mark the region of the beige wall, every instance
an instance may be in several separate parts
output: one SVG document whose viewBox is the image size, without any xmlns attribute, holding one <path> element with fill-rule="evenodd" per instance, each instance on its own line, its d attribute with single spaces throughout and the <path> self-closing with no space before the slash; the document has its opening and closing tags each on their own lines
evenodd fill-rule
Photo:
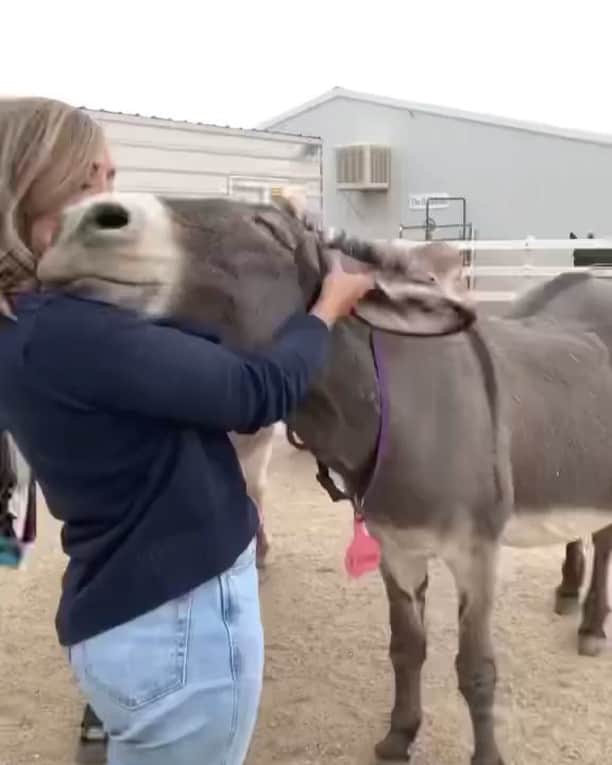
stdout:
<svg viewBox="0 0 612 765">
<path fill-rule="evenodd" d="M 309 204 L 316 212 L 321 210 L 321 142 L 316 139 L 265 132 L 222 128 L 127 115 L 91 111 L 92 116 L 104 127 L 118 169 L 117 186 L 120 190 L 152 192 L 164 196 L 190 197 L 232 194 L 252 199 L 265 199 L 272 187 L 287 184 L 300 186 L 305 190 Z"/>
</svg>

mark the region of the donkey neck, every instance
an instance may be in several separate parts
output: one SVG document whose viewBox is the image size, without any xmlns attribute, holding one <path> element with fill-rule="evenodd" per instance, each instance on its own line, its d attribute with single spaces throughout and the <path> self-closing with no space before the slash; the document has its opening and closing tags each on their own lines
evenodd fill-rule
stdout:
<svg viewBox="0 0 612 765">
<path fill-rule="evenodd" d="M 364 488 L 374 463 L 380 426 L 380 406 L 376 371 L 370 343 L 370 329 L 356 318 L 339 322 L 333 330 L 328 364 L 312 386 L 308 395 L 287 422 L 318 460 L 342 476 L 351 491 L 359 491 Z"/>
<path fill-rule="evenodd" d="M 154 282 L 147 284 L 128 283 L 100 278 L 84 278 L 73 281 L 63 288 L 64 292 L 86 299 L 95 300 L 113 305 L 139 313 L 145 316 L 157 316 L 164 313 L 170 300 L 171 287 Z"/>
</svg>

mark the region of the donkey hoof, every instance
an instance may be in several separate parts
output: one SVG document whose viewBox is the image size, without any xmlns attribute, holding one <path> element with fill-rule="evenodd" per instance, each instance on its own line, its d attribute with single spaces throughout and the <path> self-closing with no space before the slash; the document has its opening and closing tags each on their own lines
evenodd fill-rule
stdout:
<svg viewBox="0 0 612 765">
<path fill-rule="evenodd" d="M 579 655 L 587 657 L 596 657 L 600 655 L 606 650 L 606 637 L 588 634 L 579 634 L 578 639 L 578 651 Z"/>
<path fill-rule="evenodd" d="M 390 731 L 385 738 L 378 743 L 375 747 L 376 756 L 381 760 L 390 761 L 408 762 L 410 760 L 412 745 L 414 741 L 414 735 L 401 731 Z"/>
<path fill-rule="evenodd" d="M 554 609 L 555 613 L 562 616 L 575 614 L 579 609 L 579 598 L 577 594 L 569 594 L 561 592 L 558 589 L 555 593 L 555 602 Z"/>
<path fill-rule="evenodd" d="M 504 761 L 501 756 L 497 754 L 491 757 L 473 757 L 471 761 L 471 765 L 505 765 Z"/>
</svg>

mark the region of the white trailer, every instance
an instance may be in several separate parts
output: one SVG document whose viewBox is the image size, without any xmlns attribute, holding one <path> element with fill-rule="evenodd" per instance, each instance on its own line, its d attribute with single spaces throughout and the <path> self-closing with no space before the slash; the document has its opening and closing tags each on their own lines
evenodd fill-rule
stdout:
<svg viewBox="0 0 612 765">
<path fill-rule="evenodd" d="M 87 110 L 105 131 L 118 169 L 117 188 L 124 191 L 150 192 L 161 196 L 185 198 L 231 195 L 250 201 L 270 201 L 277 188 L 286 185 L 301 188 L 314 214 L 320 215 L 322 210 L 321 139 L 264 130 L 239 129 L 97 110 Z"/>
</svg>

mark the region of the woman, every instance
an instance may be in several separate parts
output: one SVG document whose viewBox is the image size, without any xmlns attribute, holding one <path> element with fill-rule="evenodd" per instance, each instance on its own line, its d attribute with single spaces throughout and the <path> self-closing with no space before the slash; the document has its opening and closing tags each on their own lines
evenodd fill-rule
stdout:
<svg viewBox="0 0 612 765">
<path fill-rule="evenodd" d="M 86 195 L 111 188 L 115 172 L 101 131 L 84 112 L 47 99 L 0 100 L 0 283 L 5 315 L 0 321 L 0 425 L 10 431 L 37 478 L 52 514 L 63 523 L 62 542 L 69 559 L 56 621 L 59 641 L 65 647 L 79 685 L 109 732 L 109 765 L 238 765 L 244 761 L 255 723 L 262 681 L 263 645 L 254 554 L 257 511 L 246 495 L 241 469 L 226 432 L 251 432 L 286 417 L 304 396 L 313 376 L 326 361 L 330 326 L 373 286 L 370 277 L 334 272 L 325 280 L 320 298 L 310 313 L 291 317 L 266 353 L 246 359 L 203 337 L 154 323 L 105 303 L 37 293 L 34 275 L 37 262 L 51 242 L 63 207 Z"/>
</svg>

